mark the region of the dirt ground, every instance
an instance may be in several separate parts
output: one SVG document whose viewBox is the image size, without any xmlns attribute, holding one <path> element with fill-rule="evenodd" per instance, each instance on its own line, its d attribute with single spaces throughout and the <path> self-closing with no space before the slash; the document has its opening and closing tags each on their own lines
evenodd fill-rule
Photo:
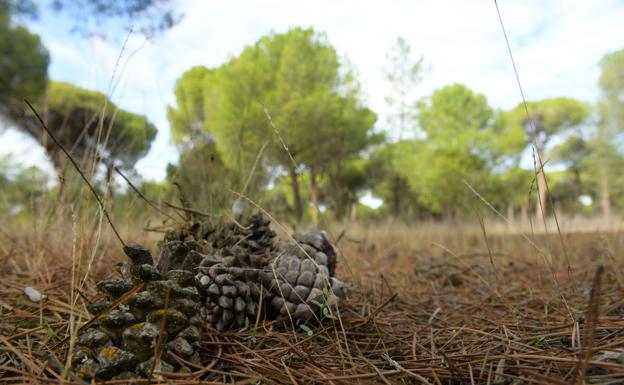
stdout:
<svg viewBox="0 0 624 385">
<path fill-rule="evenodd" d="M 220 333 L 206 327 L 201 352 L 203 365 L 186 374 L 161 373 L 163 383 L 184 384 L 379 384 L 624 384 L 624 267 L 620 232 L 584 232 L 543 234 L 484 231 L 477 226 L 470 229 L 450 226 L 372 226 L 336 224 L 328 227 L 340 251 L 338 276 L 348 284 L 348 293 L 339 305 L 339 318 L 325 320 L 310 333 L 262 321 L 246 330 Z M 73 237 L 69 231 L 64 241 L 47 242 L 5 231 L 0 232 L 0 261 L 3 267 L 0 282 L 0 383 L 85 383 L 68 371 L 65 354 L 67 346 L 59 343 L 90 319 L 85 305 L 96 296 L 95 281 L 113 273 L 114 262 L 124 258 L 113 237 Z M 29 285 L 47 296 L 40 302 L 31 302 L 22 290 Z M 142 235 L 140 240 L 155 251 L 157 235 Z M 119 380 L 101 383 L 127 383 Z M 148 383 L 145 378 L 133 382 Z"/>
</svg>

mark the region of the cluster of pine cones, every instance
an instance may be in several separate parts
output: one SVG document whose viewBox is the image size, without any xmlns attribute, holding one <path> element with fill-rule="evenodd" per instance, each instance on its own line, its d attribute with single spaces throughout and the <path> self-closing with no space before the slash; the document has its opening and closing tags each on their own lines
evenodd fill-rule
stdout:
<svg viewBox="0 0 624 385">
<path fill-rule="evenodd" d="M 295 233 L 289 241 L 277 242 L 275 232 L 270 229 L 270 221 L 260 213 L 240 221 L 220 222 L 193 222 L 168 232 L 159 244 L 160 252 L 156 265 L 148 250 L 138 245 L 127 246 L 124 250 L 133 262 L 119 266 L 120 277 L 99 282 L 97 287 L 105 296 L 87 307 L 94 314 L 101 313 L 129 291 L 136 290 L 122 304 L 100 316 L 94 325 L 80 334 L 72 358 L 74 370 L 84 379 L 125 379 L 141 376 L 147 377 L 151 371 L 173 372 L 188 369 L 187 363 L 201 365 L 199 353 L 202 325 L 208 325 L 219 331 L 238 328 L 254 323 L 260 315 L 265 319 L 281 319 L 293 323 L 321 319 L 343 293 L 344 284 L 335 278 L 336 252 L 325 233 L 312 228 L 302 233 Z"/>
</svg>

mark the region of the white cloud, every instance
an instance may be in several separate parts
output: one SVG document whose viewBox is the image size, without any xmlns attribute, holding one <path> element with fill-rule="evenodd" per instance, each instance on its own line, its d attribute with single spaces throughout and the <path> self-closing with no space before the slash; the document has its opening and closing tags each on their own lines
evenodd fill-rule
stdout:
<svg viewBox="0 0 624 385">
<path fill-rule="evenodd" d="M 389 92 L 382 75 L 386 54 L 397 37 L 404 36 L 411 45 L 415 56 L 422 55 L 431 67 L 417 93 L 421 96 L 428 95 L 434 88 L 455 82 L 461 82 L 486 95 L 493 107 L 511 108 L 521 100 L 493 1 L 458 0 L 390 1 L 321 0 L 305 2 L 281 0 L 262 1 L 190 0 L 180 2 L 185 19 L 179 25 L 146 45 L 139 36 L 131 36 L 120 60 L 121 79 L 112 99 L 121 106 L 149 116 L 159 129 L 159 134 L 148 156 L 137 164 L 138 171 L 147 178 L 163 179 L 167 162 L 176 162 L 178 154 L 170 144 L 166 108 L 174 99 L 172 92 L 176 78 L 193 65 L 217 66 L 271 30 L 284 31 L 293 26 L 311 26 L 327 33 L 330 42 L 357 67 L 372 109 L 379 112 L 379 125 L 386 123 L 384 97 Z M 526 97 L 531 100 L 560 95 L 566 95 L 593 102 L 598 96 L 596 84 L 599 73 L 597 63 L 606 52 L 624 48 L 621 38 L 624 34 L 624 5 L 614 0 L 559 0 L 546 2 L 534 0 L 524 2 L 498 1 L 514 54 Z M 82 86 L 107 91 L 123 41 L 84 40 L 58 29 L 54 18 L 49 15 L 33 28 L 41 34 L 52 55 L 51 76 L 55 79 L 70 81 Z"/>
</svg>

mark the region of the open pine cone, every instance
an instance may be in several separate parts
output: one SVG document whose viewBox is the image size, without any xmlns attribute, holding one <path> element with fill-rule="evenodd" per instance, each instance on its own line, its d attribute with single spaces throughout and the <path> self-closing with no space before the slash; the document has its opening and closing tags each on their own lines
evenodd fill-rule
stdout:
<svg viewBox="0 0 624 385">
<path fill-rule="evenodd" d="M 222 222 L 214 225 L 209 222 L 188 223 L 176 230 L 169 231 L 159 243 L 160 251 L 157 265 L 148 250 L 138 245 L 128 246 L 124 250 L 133 263 L 120 265 L 120 277 L 101 281 L 96 286 L 105 296 L 87 307 L 90 312 L 96 314 L 110 307 L 112 303 L 142 283 L 143 288 L 133 293 L 122 304 L 100 316 L 97 322 L 79 335 L 72 359 L 75 371 L 85 379 L 124 379 L 148 375 L 151 370 L 170 372 L 185 369 L 184 361 L 200 364 L 199 350 L 202 326 L 211 326 L 219 331 L 243 327 L 247 322 L 254 321 L 259 314 L 268 319 L 285 319 L 293 322 L 319 319 L 321 309 L 336 305 L 345 285 L 334 277 L 336 262 L 336 251 L 325 233 L 312 228 L 302 233 L 295 233 L 290 241 L 278 242 L 268 220 L 259 213 L 239 222 Z M 153 363 L 160 338 L 157 362 Z"/>
</svg>

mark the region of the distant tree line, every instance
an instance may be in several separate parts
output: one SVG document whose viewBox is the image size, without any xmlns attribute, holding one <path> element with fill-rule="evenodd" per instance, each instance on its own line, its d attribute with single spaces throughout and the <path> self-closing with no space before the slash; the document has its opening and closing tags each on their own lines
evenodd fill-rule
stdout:
<svg viewBox="0 0 624 385">
<path fill-rule="evenodd" d="M 338 54 L 325 35 L 312 29 L 294 28 L 286 32 L 267 34 L 218 67 L 194 66 L 179 77 L 174 90 L 176 102 L 167 109 L 173 140 L 181 154 L 179 163 L 168 165 L 166 182 L 144 182 L 141 187 L 147 196 L 173 201 L 183 194 L 185 203 L 207 212 L 235 211 L 250 200 L 279 217 L 302 221 L 393 218 L 403 220 L 439 219 L 452 220 L 472 217 L 481 198 L 511 219 L 548 215 L 555 209 L 574 214 L 601 213 L 607 217 L 624 207 L 624 178 L 618 172 L 624 164 L 621 142 L 624 118 L 624 50 L 608 54 L 600 61 L 600 101 L 594 105 L 564 96 L 529 102 L 507 111 L 491 108 L 485 96 L 459 83 L 438 88 L 426 99 L 413 97 L 424 74 L 423 58 L 412 58 L 409 44 L 400 37 L 390 51 L 384 75 L 392 89 L 386 100 L 391 113 L 384 131 L 376 128 L 377 116 L 366 104 L 354 67 Z M 0 46 L 7 60 L 0 60 L 0 115 L 37 140 L 47 152 L 61 181 L 53 193 L 62 198 L 67 169 L 64 158 L 42 133 L 31 113 L 24 111 L 23 98 L 32 99 L 58 137 L 102 184 L 102 190 L 113 196 L 113 169 L 132 170 L 136 161 L 148 152 L 157 130 L 144 116 L 119 109 L 104 94 L 47 79 L 49 56 L 39 37 L 11 19 L 21 11 L 12 1 L 0 0 Z M 30 169 L 15 173 L 0 173 L 0 181 L 5 186 L 39 181 Z M 382 200 L 381 207 L 373 209 L 362 204 L 362 196 L 369 194 Z M 141 13 L 165 3 L 145 1 Z M 535 165 L 529 169 L 520 167 L 529 157 Z M 10 211 L 12 204 L 0 202 L 0 210 Z M 130 191 L 117 195 L 117 200 L 127 200 Z M 543 165 L 553 168 L 544 174 Z M 124 14 L 113 9 L 111 15 Z"/>
</svg>

